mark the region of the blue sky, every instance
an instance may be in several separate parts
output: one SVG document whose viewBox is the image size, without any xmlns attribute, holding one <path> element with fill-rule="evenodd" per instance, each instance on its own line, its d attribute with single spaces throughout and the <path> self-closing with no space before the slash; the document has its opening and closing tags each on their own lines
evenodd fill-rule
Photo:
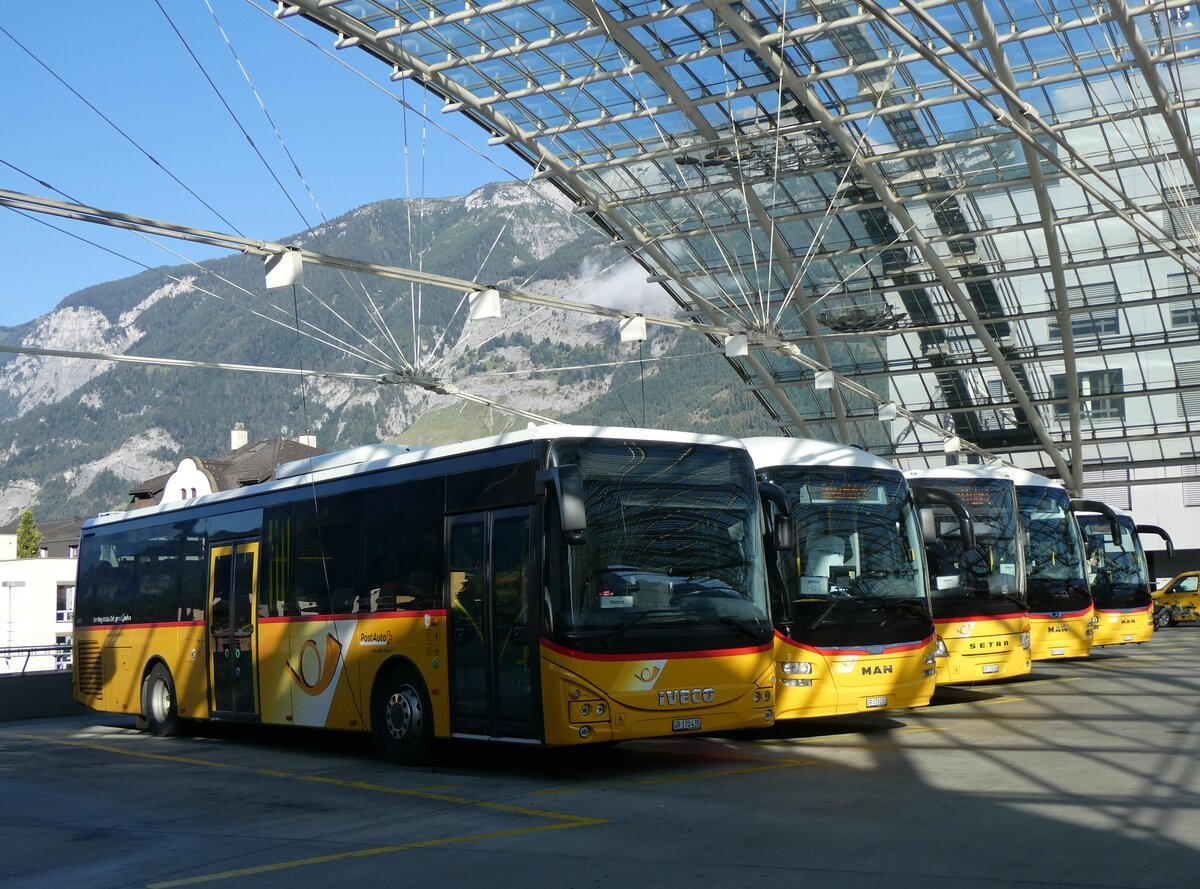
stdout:
<svg viewBox="0 0 1200 889">
<path fill-rule="evenodd" d="M 96 107 L 244 235 L 277 240 L 307 227 L 272 176 L 278 177 L 311 224 L 321 218 L 285 154 L 203 0 L 160 0 L 219 91 L 220 99 L 154 0 L 125 0 L 103 3 L 68 0 L 48 6 L 36 3 L 0 4 L 0 26 Z M 379 198 L 460 195 L 483 183 L 528 173 L 511 151 L 486 148 L 484 133 L 458 115 L 442 115 L 438 101 L 429 97 L 429 115 L 492 162 L 408 112 L 390 96 L 402 95 L 418 109 L 427 98 L 419 86 L 389 83 L 386 68 L 356 49 L 337 54 L 371 79 L 358 77 L 262 11 L 275 8 L 268 0 L 208 0 L 327 219 Z M 0 31 L 0 103 L 5 119 L 0 131 L 0 189 L 58 197 L 13 166 L 92 206 L 221 231 L 231 228 L 106 123 L 7 36 Z M 37 317 L 80 288 L 138 273 L 142 267 L 0 207 L 0 326 L 11 326 Z M 51 222 L 151 266 L 177 264 L 180 259 L 129 234 L 100 226 Z M 295 17 L 285 21 L 330 51 L 334 38 Z M 269 163 L 268 171 L 221 103 L 226 100 Z M 194 260 L 218 254 L 177 241 L 169 247 Z"/>
</svg>

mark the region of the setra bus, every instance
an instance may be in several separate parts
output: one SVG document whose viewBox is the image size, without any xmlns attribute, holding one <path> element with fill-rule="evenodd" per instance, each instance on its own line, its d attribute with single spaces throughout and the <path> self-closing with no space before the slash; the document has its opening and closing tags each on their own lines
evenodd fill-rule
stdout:
<svg viewBox="0 0 1200 889">
<path fill-rule="evenodd" d="M 768 552 L 772 619 L 776 629 L 776 719 L 834 715 L 927 705 L 935 688 L 934 648 L 936 639 L 930 606 L 923 546 L 914 505 L 904 475 L 889 463 L 857 448 L 808 439 L 763 437 L 745 439 L 761 484 L 773 484 L 783 491 L 793 527 L 794 550 Z"/>
<path fill-rule="evenodd" d="M 937 630 L 937 681 L 939 685 L 992 680 L 1028 674 L 1031 670 L 1029 605 L 1027 599 L 1022 533 L 1016 486 L 1011 478 L 998 476 L 987 466 L 952 466 L 939 469 L 907 470 L 905 474 L 922 509 L 931 511 L 936 525 L 936 541 L 926 549 L 930 560 L 931 596 L 934 620 Z M 968 510 L 974 527 L 974 547 L 965 546 L 962 520 L 943 503 L 925 497 L 921 491 L 929 488 L 954 495 Z"/>
<path fill-rule="evenodd" d="M 1017 486 L 1018 500 L 1024 531 L 1025 564 L 1031 635 L 1031 655 L 1034 660 L 1087 657 L 1091 651 L 1097 621 L 1086 568 L 1086 552 L 1075 514 L 1084 510 L 1106 511 L 1107 507 L 1096 501 L 1071 499 L 1061 483 L 1022 469 L 1007 467 L 994 470 L 1013 479 Z"/>
<path fill-rule="evenodd" d="M 1154 629 L 1153 606 L 1153 589 L 1145 554 L 1140 542 L 1138 529 L 1131 515 L 1121 510 L 1112 510 L 1117 520 L 1115 529 L 1108 515 L 1083 511 L 1076 515 L 1086 543 L 1087 567 L 1097 620 L 1093 645 L 1099 646 L 1146 642 L 1152 637 Z M 1119 537 L 1114 535 L 1114 530 L 1119 531 Z"/>
<path fill-rule="evenodd" d="M 134 714 L 155 735 L 173 734 L 182 720 L 217 719 L 371 732 L 380 751 L 401 762 L 420 762 L 435 738 L 465 738 L 565 745 L 771 725 L 773 718 L 774 666 L 761 533 L 761 502 L 748 453 L 734 439 L 645 430 L 546 425 L 487 439 L 440 447 L 370 446 L 282 465 L 275 480 L 246 488 L 89 520 L 82 531 L 75 617 L 75 696 L 94 710 Z"/>
</svg>

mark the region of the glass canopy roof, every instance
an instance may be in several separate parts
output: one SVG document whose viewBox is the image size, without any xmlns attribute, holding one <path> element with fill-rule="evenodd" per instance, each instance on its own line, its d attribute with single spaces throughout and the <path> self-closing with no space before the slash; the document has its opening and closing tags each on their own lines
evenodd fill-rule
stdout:
<svg viewBox="0 0 1200 889">
<path fill-rule="evenodd" d="M 891 2 L 595 2 L 591 0 L 420 0 L 287 0 L 276 15 L 302 15 L 331 31 L 339 49 L 365 51 L 485 128 L 493 145 L 507 145 L 636 258 L 693 320 L 747 333 L 750 352 L 728 357 L 784 432 L 862 443 L 906 465 L 940 465 L 959 446 L 1063 477 L 1075 491 L 1117 465 L 1133 470 L 1196 464 L 1191 415 L 1200 418 L 1200 169 L 1194 149 L 1200 14 L 1191 3 L 1071 3 L 1046 0 Z"/>
</svg>

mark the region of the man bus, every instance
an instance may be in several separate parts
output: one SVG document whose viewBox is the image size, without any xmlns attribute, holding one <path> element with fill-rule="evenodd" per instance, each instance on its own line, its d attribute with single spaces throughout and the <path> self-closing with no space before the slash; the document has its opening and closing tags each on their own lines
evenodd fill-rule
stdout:
<svg viewBox="0 0 1200 889">
<path fill-rule="evenodd" d="M 935 688 L 934 635 L 922 541 L 912 498 L 902 473 L 891 464 L 857 448 L 800 438 L 752 438 L 743 440 L 753 459 L 760 481 L 783 489 L 794 532 L 794 549 L 769 553 L 772 618 L 776 627 L 777 719 L 833 715 L 925 706 Z"/>
</svg>

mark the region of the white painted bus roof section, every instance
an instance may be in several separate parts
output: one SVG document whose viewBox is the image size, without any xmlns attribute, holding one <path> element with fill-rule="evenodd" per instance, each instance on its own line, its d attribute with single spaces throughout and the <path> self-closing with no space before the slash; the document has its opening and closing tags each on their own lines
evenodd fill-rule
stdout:
<svg viewBox="0 0 1200 889">
<path fill-rule="evenodd" d="M 949 467 L 913 470 L 906 470 L 905 475 L 910 478 L 986 479 L 1007 479 L 1022 487 L 1048 487 L 1060 489 L 1064 487 L 1060 481 L 1048 478 L 1020 468 L 1007 466 L 963 465 Z"/>
<path fill-rule="evenodd" d="M 705 445 L 744 451 L 742 441 L 732 437 L 628 427 L 543 424 L 494 436 L 439 446 L 421 447 L 382 444 L 365 446 L 283 464 L 279 467 L 280 477 L 257 485 L 217 492 L 210 495 L 118 513 L 105 514 L 85 522 L 84 529 L 138 517 L 170 512 L 190 506 L 236 500 L 251 494 L 273 491 L 402 466 L 543 440 L 580 439 L 619 441 L 637 441 L 653 444 Z"/>
<path fill-rule="evenodd" d="M 757 469 L 780 466 L 851 467 L 883 471 L 900 472 L 893 464 L 859 448 L 815 439 L 783 437 L 750 437 L 742 440 L 752 458 Z"/>
</svg>

